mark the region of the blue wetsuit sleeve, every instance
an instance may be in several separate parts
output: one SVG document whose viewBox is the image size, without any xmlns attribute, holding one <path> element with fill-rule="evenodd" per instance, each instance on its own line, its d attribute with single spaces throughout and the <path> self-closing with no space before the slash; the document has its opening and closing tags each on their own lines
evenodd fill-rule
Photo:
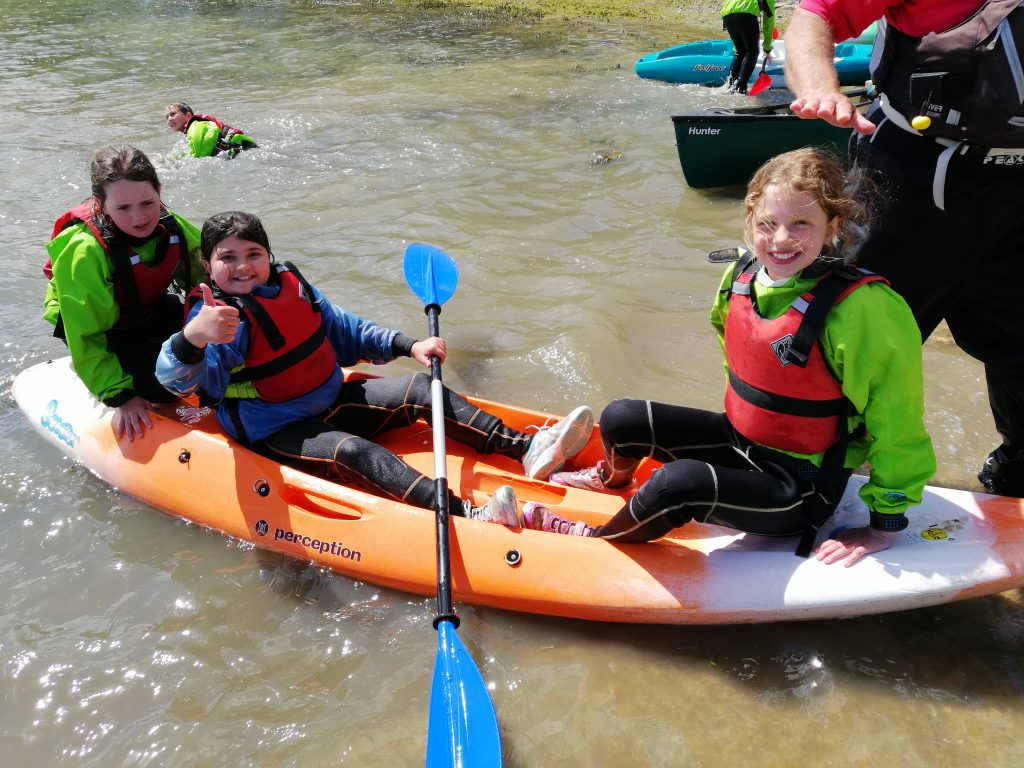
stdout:
<svg viewBox="0 0 1024 768">
<path fill-rule="evenodd" d="M 314 286 L 314 295 L 321 300 L 322 326 L 325 334 L 334 348 L 338 362 L 342 367 L 351 366 L 361 362 L 379 364 L 388 363 L 403 352 L 394 348 L 394 343 L 399 334 L 397 330 L 385 328 L 341 308 L 326 300 Z"/>
</svg>

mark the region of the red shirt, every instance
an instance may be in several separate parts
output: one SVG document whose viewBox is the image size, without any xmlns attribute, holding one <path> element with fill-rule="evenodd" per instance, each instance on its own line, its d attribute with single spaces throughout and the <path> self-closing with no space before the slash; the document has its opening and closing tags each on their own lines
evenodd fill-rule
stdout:
<svg viewBox="0 0 1024 768">
<path fill-rule="evenodd" d="M 827 22 L 832 29 L 835 40 L 844 40 L 858 35 L 874 21 L 884 16 L 893 27 L 910 36 L 919 37 L 931 32 L 943 31 L 967 19 L 984 4 L 984 0 L 801 0 L 799 7 L 817 15 Z"/>
</svg>

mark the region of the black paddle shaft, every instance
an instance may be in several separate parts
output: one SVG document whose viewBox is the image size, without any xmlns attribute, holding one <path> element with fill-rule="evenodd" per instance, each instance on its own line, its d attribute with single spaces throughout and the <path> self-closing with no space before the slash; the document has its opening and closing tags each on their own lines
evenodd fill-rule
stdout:
<svg viewBox="0 0 1024 768">
<path fill-rule="evenodd" d="M 451 592 L 449 522 L 450 518 L 448 485 L 446 476 L 435 477 L 436 501 L 437 580 L 437 615 L 433 623 L 435 629 L 440 621 L 448 621 L 458 628 L 459 620 L 454 612 Z M 439 336 L 439 322 L 440 306 L 432 302 L 424 308 L 428 318 L 428 332 L 431 337 Z M 442 382 L 441 360 L 434 354 L 431 358 L 431 368 L 432 380 Z M 443 426 L 444 413 L 432 413 L 432 420 L 440 419 Z"/>
</svg>

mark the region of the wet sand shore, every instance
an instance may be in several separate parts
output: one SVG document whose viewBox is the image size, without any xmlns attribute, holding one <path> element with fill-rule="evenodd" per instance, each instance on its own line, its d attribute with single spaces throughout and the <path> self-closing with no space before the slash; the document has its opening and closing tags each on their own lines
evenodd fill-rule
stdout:
<svg viewBox="0 0 1024 768">
<path fill-rule="evenodd" d="M 690 27 L 704 27 L 721 29 L 721 0 L 430 0 L 405 0 L 411 4 L 422 6 L 464 8 L 516 17 L 539 19 L 544 17 L 612 20 L 616 19 L 667 22 L 678 21 Z M 777 25 L 784 30 L 796 2 L 776 3 Z"/>
</svg>

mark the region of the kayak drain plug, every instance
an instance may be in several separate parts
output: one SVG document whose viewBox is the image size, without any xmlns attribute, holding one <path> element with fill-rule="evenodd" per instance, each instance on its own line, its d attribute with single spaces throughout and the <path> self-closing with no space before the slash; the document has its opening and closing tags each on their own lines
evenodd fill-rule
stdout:
<svg viewBox="0 0 1024 768">
<path fill-rule="evenodd" d="M 263 497 L 267 497 L 270 492 L 270 487 L 268 483 L 262 479 L 258 479 L 254 484 L 254 490 L 259 496 Z"/>
<path fill-rule="evenodd" d="M 514 567 L 519 565 L 521 562 L 522 556 L 519 550 L 515 549 L 510 549 L 505 556 L 505 560 L 507 564 Z"/>
</svg>

